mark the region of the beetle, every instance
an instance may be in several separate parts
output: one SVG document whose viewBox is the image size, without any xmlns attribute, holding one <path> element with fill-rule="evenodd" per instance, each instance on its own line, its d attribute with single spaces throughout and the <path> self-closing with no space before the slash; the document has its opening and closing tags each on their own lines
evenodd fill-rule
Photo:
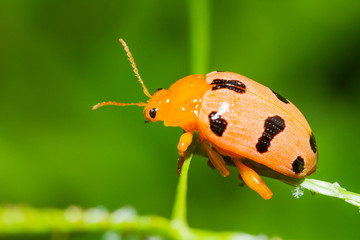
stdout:
<svg viewBox="0 0 360 240">
<path fill-rule="evenodd" d="M 126 106 L 133 105 L 144 107 L 144 118 L 150 122 L 163 121 L 165 126 L 180 127 L 184 130 L 177 146 L 180 158 L 178 166 L 181 167 L 193 138 L 194 132 L 198 131 L 198 141 L 206 153 L 210 161 L 210 165 L 217 169 L 224 177 L 229 176 L 230 171 L 227 165 L 228 160 L 239 169 L 239 175 L 246 184 L 265 199 L 271 199 L 272 191 L 267 187 L 256 170 L 257 166 L 265 167 L 278 174 L 293 178 L 303 178 L 313 173 L 316 169 L 318 157 L 318 151 L 314 136 L 308 123 L 300 111 L 287 99 L 265 86 L 237 73 L 214 71 L 204 76 L 200 74 L 191 75 L 178 80 L 167 89 L 158 88 L 152 96 L 140 76 L 132 55 L 124 40 L 120 39 L 145 94 L 150 98 L 147 102 L 135 103 L 102 102 L 94 106 L 93 109 L 108 105 Z"/>
</svg>

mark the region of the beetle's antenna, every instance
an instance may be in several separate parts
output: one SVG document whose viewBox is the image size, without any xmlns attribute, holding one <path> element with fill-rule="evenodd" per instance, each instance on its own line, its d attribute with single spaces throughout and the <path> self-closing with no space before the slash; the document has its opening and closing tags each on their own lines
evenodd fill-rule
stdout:
<svg viewBox="0 0 360 240">
<path fill-rule="evenodd" d="M 137 68 L 131 53 L 126 43 L 123 39 L 119 39 L 120 43 L 123 45 L 124 49 L 125 50 L 133 68 L 133 70 L 138 79 L 141 84 L 143 88 L 143 91 L 150 99 L 152 96 L 149 92 L 140 76 Z M 137 103 L 121 103 L 112 101 L 109 101 L 105 102 L 99 103 L 94 106 L 93 106 L 92 110 L 94 110 L 100 107 L 108 105 L 125 106 L 129 106 L 133 105 L 141 107 L 145 107 L 147 104 L 143 102 Z"/>
<path fill-rule="evenodd" d="M 99 103 L 94 106 L 93 106 L 92 110 L 94 110 L 100 107 L 107 105 L 126 106 L 128 106 L 133 105 L 142 107 L 146 106 L 146 103 L 142 102 L 138 103 L 122 103 L 111 101 L 107 101 L 109 102 L 105 102 Z"/>
<path fill-rule="evenodd" d="M 123 45 L 124 49 L 127 53 L 128 58 L 131 63 L 134 72 L 137 77 L 143 88 L 143 91 L 150 99 L 152 96 L 149 92 L 140 76 L 134 60 L 130 51 L 126 43 L 123 39 L 120 38 L 119 40 L 122 45 Z"/>
</svg>

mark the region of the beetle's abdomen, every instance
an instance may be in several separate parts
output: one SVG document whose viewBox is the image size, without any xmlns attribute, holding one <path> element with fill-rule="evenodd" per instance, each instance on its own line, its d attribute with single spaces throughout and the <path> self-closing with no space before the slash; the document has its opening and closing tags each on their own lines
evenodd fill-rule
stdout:
<svg viewBox="0 0 360 240">
<path fill-rule="evenodd" d="M 295 177 L 304 177 L 315 171 L 318 155 L 316 144 L 309 125 L 299 110 L 286 99 L 264 86 L 238 74 L 223 72 L 214 72 L 207 75 L 206 80 L 211 87 L 203 96 L 201 109 L 198 120 L 198 128 L 200 137 L 208 141 L 226 155 L 236 157 L 245 157 L 260 163 L 288 176 Z"/>
</svg>

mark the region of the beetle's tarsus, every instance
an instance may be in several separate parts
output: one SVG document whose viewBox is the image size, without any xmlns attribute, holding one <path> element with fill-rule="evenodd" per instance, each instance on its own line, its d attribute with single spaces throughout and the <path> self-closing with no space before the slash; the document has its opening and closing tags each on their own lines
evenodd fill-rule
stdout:
<svg viewBox="0 0 360 240">
<path fill-rule="evenodd" d="M 186 157 L 186 153 L 185 156 L 179 156 L 178 162 L 177 165 L 177 173 L 178 177 L 180 176 L 182 167 Z"/>
</svg>

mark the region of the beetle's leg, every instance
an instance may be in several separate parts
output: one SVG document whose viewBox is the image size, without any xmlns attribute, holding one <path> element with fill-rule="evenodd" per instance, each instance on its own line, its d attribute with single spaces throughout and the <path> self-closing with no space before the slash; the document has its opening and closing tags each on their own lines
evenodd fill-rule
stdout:
<svg viewBox="0 0 360 240">
<path fill-rule="evenodd" d="M 192 141 L 193 137 L 193 132 L 186 132 L 182 134 L 182 135 L 177 146 L 179 153 L 179 157 L 178 161 L 177 172 L 178 176 L 180 176 L 182 166 L 185 160 L 186 156 L 186 152 Z"/>
<path fill-rule="evenodd" d="M 207 165 L 213 170 L 215 170 L 216 169 L 214 165 L 212 163 L 210 159 L 207 160 Z"/>
<path fill-rule="evenodd" d="M 239 184 L 240 187 L 244 187 L 245 185 L 245 183 L 240 173 L 238 174 Z"/>
<path fill-rule="evenodd" d="M 241 176 L 243 180 L 248 186 L 259 194 L 266 200 L 271 198 L 273 194 L 272 193 L 271 191 L 266 185 L 258 174 L 250 167 L 242 163 L 241 159 L 236 158 L 232 159 L 234 160 L 235 164 L 238 169 Z"/>
<path fill-rule="evenodd" d="M 177 175 L 180 176 L 181 171 L 183 164 L 185 160 L 185 157 L 179 156 L 177 167 Z"/>
<path fill-rule="evenodd" d="M 180 157 L 184 157 L 186 156 L 186 152 L 192 141 L 193 137 L 193 132 L 184 132 L 180 138 L 179 142 L 177 146 L 179 153 Z"/>
<path fill-rule="evenodd" d="M 218 169 L 221 174 L 225 177 L 229 176 L 231 172 L 230 171 L 225 162 L 219 153 L 212 149 L 207 142 L 202 142 L 202 143 L 209 158 L 213 166 L 217 169 Z"/>
</svg>

